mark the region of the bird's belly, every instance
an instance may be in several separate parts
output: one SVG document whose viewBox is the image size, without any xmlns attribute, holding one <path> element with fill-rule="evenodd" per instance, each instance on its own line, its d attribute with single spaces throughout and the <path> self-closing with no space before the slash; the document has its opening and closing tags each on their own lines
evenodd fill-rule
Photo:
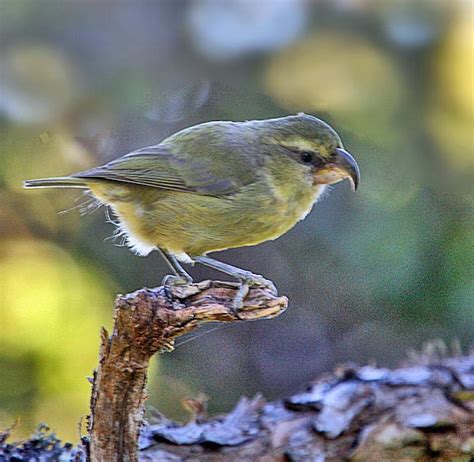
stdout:
<svg viewBox="0 0 474 462">
<path fill-rule="evenodd" d="M 175 207 L 165 207 L 163 202 L 157 207 L 160 211 L 160 218 L 154 227 L 155 242 L 176 254 L 184 253 L 193 256 L 215 251 L 238 247 L 254 245 L 277 238 L 289 230 L 304 216 L 308 213 L 317 197 L 312 197 L 305 201 L 296 203 L 279 203 L 270 198 L 258 200 L 250 195 L 232 199 L 227 199 L 193 195 L 190 201 L 182 200 L 183 193 L 175 193 L 179 198 L 180 205 Z"/>
<path fill-rule="evenodd" d="M 119 217 L 123 231 L 129 236 L 130 245 L 137 253 L 146 254 L 157 246 L 176 254 L 184 254 L 195 256 L 214 251 L 256 244 L 279 237 L 290 229 L 310 211 L 320 191 L 305 196 L 303 200 L 293 201 L 282 201 L 266 195 L 259 195 L 257 191 L 247 192 L 230 197 L 214 197 L 181 192 L 166 191 L 146 188 L 143 195 L 131 194 L 108 201 Z"/>
</svg>

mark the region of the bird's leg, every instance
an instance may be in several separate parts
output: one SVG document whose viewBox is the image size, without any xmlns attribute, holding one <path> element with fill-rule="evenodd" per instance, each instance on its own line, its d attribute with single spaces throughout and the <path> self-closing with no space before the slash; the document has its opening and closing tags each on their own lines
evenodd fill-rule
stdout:
<svg viewBox="0 0 474 462">
<path fill-rule="evenodd" d="M 244 300 L 249 291 L 250 287 L 261 286 L 268 288 L 276 294 L 277 292 L 275 285 L 270 281 L 264 278 L 260 275 L 255 274 L 251 272 L 216 260 L 206 256 L 200 256 L 198 257 L 194 257 L 194 261 L 229 275 L 239 280 L 241 284 L 233 303 L 233 309 L 237 317 L 239 317 L 238 312 L 243 306 Z"/>
<path fill-rule="evenodd" d="M 193 281 L 192 277 L 186 272 L 174 255 L 171 254 L 165 250 L 160 248 L 157 248 L 159 252 L 169 267 L 173 272 L 173 274 L 167 275 L 163 278 L 162 283 L 163 287 L 168 298 L 172 298 L 171 297 L 170 287 L 176 285 L 184 285 L 192 283 Z"/>
</svg>

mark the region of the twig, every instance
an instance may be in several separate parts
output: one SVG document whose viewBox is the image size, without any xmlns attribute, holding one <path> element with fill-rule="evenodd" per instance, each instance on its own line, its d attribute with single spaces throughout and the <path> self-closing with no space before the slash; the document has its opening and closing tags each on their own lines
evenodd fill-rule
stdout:
<svg viewBox="0 0 474 462">
<path fill-rule="evenodd" d="M 148 368 L 151 357 L 157 352 L 172 351 L 176 338 L 195 329 L 202 323 L 248 321 L 273 318 L 285 311 L 288 302 L 286 297 L 279 297 L 266 288 L 252 288 L 245 300 L 245 305 L 237 317 L 231 308 L 238 285 L 225 282 L 205 281 L 187 286 L 173 288 L 172 300 L 167 297 L 163 289 L 143 289 L 116 299 L 113 331 L 110 337 L 106 330 L 102 329 L 99 365 L 94 374 L 89 423 L 89 456 L 92 461 L 121 462 L 134 462 L 138 460 L 138 438 L 143 419 L 144 407 L 147 396 L 146 385 Z"/>
</svg>

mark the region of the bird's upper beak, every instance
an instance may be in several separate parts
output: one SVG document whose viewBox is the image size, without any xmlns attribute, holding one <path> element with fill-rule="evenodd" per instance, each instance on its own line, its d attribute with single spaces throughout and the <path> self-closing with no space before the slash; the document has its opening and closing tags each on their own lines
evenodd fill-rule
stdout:
<svg viewBox="0 0 474 462">
<path fill-rule="evenodd" d="M 350 180 L 352 188 L 355 191 L 358 187 L 360 180 L 360 171 L 357 163 L 350 153 L 341 148 L 335 148 L 336 152 L 325 165 L 317 169 L 314 176 L 315 182 L 319 184 L 331 184 L 336 183 L 346 178 Z"/>
</svg>

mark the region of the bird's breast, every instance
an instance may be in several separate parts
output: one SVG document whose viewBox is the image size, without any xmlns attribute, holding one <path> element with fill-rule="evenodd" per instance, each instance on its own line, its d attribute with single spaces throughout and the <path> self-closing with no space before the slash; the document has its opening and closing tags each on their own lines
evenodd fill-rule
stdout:
<svg viewBox="0 0 474 462">
<path fill-rule="evenodd" d="M 252 245 L 277 238 L 285 233 L 308 214 L 324 187 L 299 188 L 281 188 L 271 187 L 263 182 L 256 182 L 244 188 L 237 194 L 226 197 L 216 197 L 179 192 L 166 191 L 153 188 L 121 185 L 115 189 L 94 187 L 93 191 L 102 201 L 109 204 L 120 219 L 120 228 L 133 250 L 142 255 L 149 253 L 156 245 L 176 254 L 186 253 L 192 256 L 223 249 Z"/>
<path fill-rule="evenodd" d="M 269 186 L 272 190 L 274 201 L 282 216 L 286 218 L 286 221 L 291 222 L 292 226 L 299 221 L 304 219 L 310 212 L 314 205 L 325 189 L 325 185 L 315 185 L 310 182 L 301 182 L 296 184 L 290 181 L 284 182 L 277 182 L 273 181 L 269 178 Z"/>
</svg>

